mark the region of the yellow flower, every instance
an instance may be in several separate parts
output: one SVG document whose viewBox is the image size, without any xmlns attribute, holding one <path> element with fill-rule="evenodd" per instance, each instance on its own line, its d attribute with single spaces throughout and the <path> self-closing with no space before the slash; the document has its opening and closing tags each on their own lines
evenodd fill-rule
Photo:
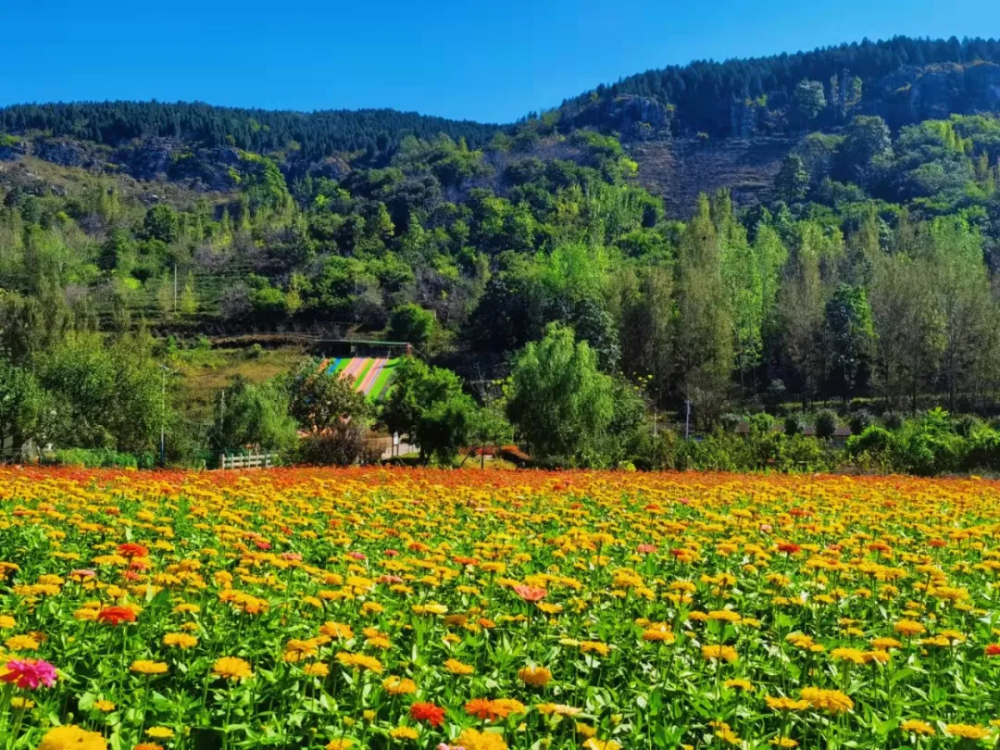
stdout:
<svg viewBox="0 0 1000 750">
<path fill-rule="evenodd" d="M 116 705 L 112 702 L 107 700 L 98 700 L 93 703 L 93 708 L 99 711 L 104 713 L 108 713 L 116 709 Z"/>
<path fill-rule="evenodd" d="M 528 685 L 536 687 L 544 687 L 553 678 L 550 670 L 544 667 L 532 666 L 526 666 L 518 671 L 518 676 L 521 681 Z"/>
<path fill-rule="evenodd" d="M 173 730 L 169 728 L 160 726 L 155 726 L 146 730 L 146 735 L 155 739 L 171 739 L 174 735 Z"/>
<path fill-rule="evenodd" d="M 415 728 L 408 726 L 400 726 L 390 730 L 390 735 L 393 739 L 402 740 L 415 740 L 419 737 L 419 733 Z"/>
<path fill-rule="evenodd" d="M 103 737 L 97 733 L 88 731 L 73 725 L 52 728 L 45 734 L 37 750 L 87 750 L 106 750 L 107 744 Z"/>
<path fill-rule="evenodd" d="M 474 674 L 475 670 L 473 666 L 461 662 L 453 658 L 445 661 L 444 664 L 445 669 L 450 673 L 454 675 L 470 675 Z"/>
<path fill-rule="evenodd" d="M 738 661 L 738 655 L 735 649 L 729 646 L 719 645 L 707 645 L 702 647 L 702 655 L 705 660 L 712 661 L 717 661 L 722 660 L 731 663 Z"/>
<path fill-rule="evenodd" d="M 785 748 L 790 750 L 794 748 L 798 747 L 799 743 L 791 738 L 785 737 L 776 737 L 771 739 L 769 744 L 773 745 L 779 748 Z"/>
<path fill-rule="evenodd" d="M 464 730 L 452 744 L 458 746 L 463 747 L 467 750 L 508 750 L 508 746 L 500 734 L 493 732 L 485 731 L 481 732 L 471 728 Z"/>
<path fill-rule="evenodd" d="M 157 662 L 149 660 L 137 660 L 132 663 L 130 670 L 136 673 L 150 675 L 165 674 L 169 669 L 168 664 L 161 662 Z"/>
<path fill-rule="evenodd" d="M 10 699 L 10 707 L 14 709 L 23 710 L 27 710 L 32 708 L 36 705 L 34 701 L 21 696 L 15 696 Z"/>
<path fill-rule="evenodd" d="M 325 750 L 346 750 L 353 745 L 353 740 L 344 738 L 346 739 L 338 739 L 330 741 L 325 747 Z"/>
<path fill-rule="evenodd" d="M 611 650 L 609 646 L 601 642 L 589 641 L 583 641 L 579 643 L 580 650 L 584 653 L 595 652 L 603 656 L 608 656 Z"/>
<path fill-rule="evenodd" d="M 16 621 L 13 617 L 6 615 L 0 615 L 0 630 L 13 629 L 16 625 Z"/>
<path fill-rule="evenodd" d="M 313 676 L 323 678 L 329 675 L 329 667 L 325 664 L 321 662 L 309 664 L 302 668 L 305 675 Z"/>
<path fill-rule="evenodd" d="M 192 648 L 198 644 L 198 638 L 185 633 L 169 633 L 164 636 L 163 642 L 165 646 L 181 648 L 182 650 Z"/>
<path fill-rule="evenodd" d="M 957 724 L 948 724 L 946 727 L 946 733 L 951 736 L 973 740 L 983 739 L 990 736 L 991 732 L 989 729 L 975 725 Z"/>
<path fill-rule="evenodd" d="M 750 692 L 754 690 L 753 686 L 748 680 L 742 679 L 729 679 L 723 683 L 726 688 L 733 689 L 738 689 L 745 692 Z"/>
<path fill-rule="evenodd" d="M 812 687 L 807 687 L 802 690 L 801 694 L 803 699 L 807 701 L 814 708 L 825 710 L 831 713 L 839 713 L 851 710 L 854 704 L 850 698 L 840 691 L 836 690 L 829 690 Z"/>
<path fill-rule="evenodd" d="M 5 642 L 6 648 L 13 652 L 28 651 L 33 651 L 38 649 L 40 645 L 36 639 L 29 635 L 18 635 L 8 638 Z"/>
<path fill-rule="evenodd" d="M 396 676 L 388 676 L 383 682 L 383 688 L 391 695 L 404 695 L 416 693 L 416 685 L 413 680 Z"/>
<path fill-rule="evenodd" d="M 215 677 L 222 678 L 229 680 L 241 680 L 253 677 L 252 669 L 249 663 L 242 659 L 234 657 L 223 657 L 216 660 L 213 665 L 212 673 Z"/>
<path fill-rule="evenodd" d="M 860 665 L 866 663 L 865 655 L 863 651 L 853 648 L 848 648 L 842 647 L 833 649 L 831 653 L 831 658 L 836 661 L 846 661 Z"/>
<path fill-rule="evenodd" d="M 599 740 L 595 738 L 589 738 L 583 745 L 584 750 L 620 750 L 621 747 L 618 743 L 611 740 Z"/>
<path fill-rule="evenodd" d="M 926 628 L 919 623 L 912 620 L 903 619 L 894 624 L 894 630 L 895 632 L 905 636 L 914 636 L 926 632 Z"/>
<path fill-rule="evenodd" d="M 358 669 L 363 669 L 380 674 L 383 672 L 383 666 L 378 659 L 365 655 L 346 652 L 340 652 L 335 655 L 337 659 L 344 667 L 352 667 Z"/>
<path fill-rule="evenodd" d="M 776 711 L 799 711 L 804 710 L 810 707 L 810 702 L 807 700 L 796 700 L 786 697 L 779 697 L 765 696 L 765 701 L 769 708 Z"/>
<path fill-rule="evenodd" d="M 927 722 L 921 720 L 911 719 L 903 722 L 900 726 L 901 731 L 924 735 L 932 735 L 936 734 L 935 728 Z"/>
</svg>

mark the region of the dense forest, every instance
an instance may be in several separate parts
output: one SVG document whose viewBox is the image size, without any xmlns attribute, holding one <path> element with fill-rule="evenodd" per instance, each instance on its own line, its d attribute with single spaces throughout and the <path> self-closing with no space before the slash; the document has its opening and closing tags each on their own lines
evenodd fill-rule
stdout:
<svg viewBox="0 0 1000 750">
<path fill-rule="evenodd" d="M 148 105 L 107 105 L 107 118 L 90 119 L 89 104 L 73 119 L 63 105 L 0 111 L 0 146 L 11 152 L 0 173 L 0 380 L 29 379 L 81 412 L 85 382 L 66 389 L 95 347 L 89 332 L 108 332 L 109 374 L 127 350 L 154 352 L 154 345 L 120 344 L 125 332 L 141 329 L 182 340 L 213 333 L 297 331 L 411 342 L 422 359 L 449 367 L 473 383 L 515 378 L 506 387 L 507 414 L 536 447 L 553 439 L 551 426 L 530 427 L 540 405 L 528 399 L 526 382 L 542 393 L 547 356 L 566 351 L 566 367 L 592 367 L 607 381 L 602 403 L 626 403 L 621 387 L 640 397 L 646 414 L 678 418 L 689 401 L 699 430 L 726 422 L 734 412 L 807 408 L 819 402 L 893 413 L 943 405 L 953 410 L 993 413 L 1000 382 L 1000 120 L 989 114 L 956 114 L 894 128 L 865 109 L 865 83 L 853 88 L 857 109 L 840 125 L 802 134 L 781 164 L 768 202 L 739 208 L 725 190 L 703 196 L 685 222 L 668 219 L 661 199 L 638 186 L 638 165 L 615 135 L 572 126 L 573 113 L 564 107 L 505 130 L 477 129 L 421 137 L 397 131 L 372 154 L 356 154 L 339 176 L 283 170 L 279 149 L 296 132 L 292 116 L 254 117 L 258 132 L 226 124 L 235 111 Z M 212 144 L 232 140 L 223 190 L 168 193 L 170 175 L 148 185 L 128 181 L 111 167 L 51 166 L 34 150 L 57 132 L 110 141 L 173 129 L 170 135 Z M 707 66 L 732 88 L 758 76 L 766 89 L 845 65 L 866 79 L 904 63 L 995 55 L 995 43 L 895 40 L 757 61 Z M 126 415 L 120 429 L 96 429 L 102 409 L 96 408 L 63 429 L 92 443 L 130 449 L 140 444 Z M 565 443 L 542 450 L 589 464 L 629 455 L 594 444 L 585 450 Z M 309 147 L 324 155 L 336 140 L 335 129 L 325 136 L 313 130 Z M 667 71 L 681 79 L 705 65 Z M 602 429 L 617 431 L 610 406 Z M 618 89 L 648 85 L 649 73 Z M 17 418 L 0 413 L 0 433 Z"/>
<path fill-rule="evenodd" d="M 388 109 L 348 111 L 334 110 L 309 113 L 216 107 L 201 103 L 170 103 L 117 101 L 57 104 L 26 104 L 0 108 L 0 133 L 40 131 L 53 136 L 68 136 L 109 146 L 118 146 L 130 140 L 156 136 L 211 147 L 228 145 L 255 152 L 291 151 L 308 160 L 316 160 L 340 152 L 392 153 L 408 135 L 428 139 L 443 133 L 455 140 L 464 139 L 472 146 L 484 145 L 497 130 L 497 126 L 468 121 L 457 121 Z"/>
<path fill-rule="evenodd" d="M 721 62 L 705 61 L 647 71 L 597 88 L 563 104 L 562 110 L 575 121 L 598 122 L 615 110 L 614 100 L 631 97 L 647 98 L 663 106 L 663 111 L 635 119 L 652 124 L 669 126 L 675 131 L 711 135 L 747 135 L 756 132 L 783 132 L 824 127 L 846 122 L 852 114 L 878 114 L 894 127 L 913 123 L 929 116 L 955 113 L 968 114 L 997 109 L 1000 77 L 1000 41 L 992 39 L 938 40 L 899 37 L 885 41 L 852 43 L 811 51 Z"/>
</svg>

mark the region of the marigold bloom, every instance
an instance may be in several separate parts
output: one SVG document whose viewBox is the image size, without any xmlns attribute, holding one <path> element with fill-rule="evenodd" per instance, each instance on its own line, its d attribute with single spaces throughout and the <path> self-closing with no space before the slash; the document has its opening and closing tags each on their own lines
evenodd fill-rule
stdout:
<svg viewBox="0 0 1000 750">
<path fill-rule="evenodd" d="M 419 737 L 419 733 L 415 728 L 408 726 L 400 726 L 390 730 L 390 735 L 393 739 L 402 740 L 415 740 Z"/>
<path fill-rule="evenodd" d="M 325 746 L 325 750 L 347 750 L 354 744 L 352 739 L 345 738 L 343 739 L 336 739 L 331 741 Z"/>
<path fill-rule="evenodd" d="M 932 735 L 936 734 L 935 728 L 926 721 L 912 719 L 901 722 L 900 729 L 905 732 L 909 732 L 922 735 Z"/>
<path fill-rule="evenodd" d="M 44 736 L 37 750 L 107 750 L 107 743 L 99 733 L 88 731 L 74 725 L 51 728 Z"/>
<path fill-rule="evenodd" d="M 987 728 L 976 725 L 956 724 L 948 724 L 946 727 L 946 733 L 951 736 L 972 740 L 979 740 L 990 736 L 991 731 Z"/>
<path fill-rule="evenodd" d="M 466 728 L 455 741 L 454 746 L 459 746 L 465 748 L 465 750 L 508 750 L 508 746 L 499 733 L 485 731 L 481 732 L 471 728 Z"/>
<path fill-rule="evenodd" d="M 771 739 L 769 744 L 776 746 L 776 747 L 790 750 L 799 746 L 799 742 L 795 740 L 787 737 L 776 737 Z"/>
<path fill-rule="evenodd" d="M 199 641 L 197 637 L 184 633 L 169 633 L 164 636 L 163 643 L 169 647 L 176 647 L 183 650 L 191 648 L 197 645 Z"/>
<path fill-rule="evenodd" d="M 310 664 L 303 667 L 303 673 L 310 676 L 323 678 L 329 675 L 329 667 L 325 664 L 321 662 L 318 662 Z"/>
<path fill-rule="evenodd" d="M 710 661 L 725 661 L 731 663 L 738 661 L 738 654 L 735 649 L 729 646 L 721 645 L 706 645 L 701 648 L 703 659 Z"/>
<path fill-rule="evenodd" d="M 754 690 L 754 688 L 750 681 L 743 679 L 731 679 L 723 681 L 724 687 L 731 689 L 738 689 L 744 692 L 750 692 Z"/>
<path fill-rule="evenodd" d="M 106 700 L 96 700 L 93 704 L 93 708 L 99 711 L 104 713 L 108 713 L 115 710 L 116 706 L 113 702 Z"/>
<path fill-rule="evenodd" d="M 445 717 L 445 709 L 434 704 L 426 702 L 417 702 L 410 706 L 409 714 L 415 721 L 423 721 L 435 727 L 441 726 Z"/>
<path fill-rule="evenodd" d="M 346 652 L 340 652 L 336 654 L 336 658 L 343 666 L 358 669 L 363 669 L 380 675 L 383 671 L 383 665 L 378 659 L 365 655 Z"/>
<path fill-rule="evenodd" d="M 146 730 L 146 735 L 155 739 L 169 739 L 174 737 L 174 731 L 167 727 L 159 726 L 155 726 Z"/>
<path fill-rule="evenodd" d="M 544 667 L 530 665 L 522 668 L 518 672 L 518 676 L 521 681 L 528 685 L 536 687 L 544 687 L 552 678 L 552 674 L 550 670 Z"/>
<path fill-rule="evenodd" d="M 137 660 L 131 664 L 130 671 L 141 674 L 152 675 L 163 674 L 167 672 L 169 668 L 167 664 L 162 662 L 157 662 L 149 660 Z"/>
<path fill-rule="evenodd" d="M 398 676 L 390 676 L 383 680 L 383 688 L 391 695 L 405 695 L 415 693 L 417 688 L 413 680 L 406 678 L 402 678 Z"/>
<path fill-rule="evenodd" d="M 814 708 L 825 710 L 831 713 L 839 713 L 851 710 L 853 707 L 853 701 L 846 695 L 840 691 L 836 690 L 829 690 L 810 687 L 806 687 L 801 692 L 802 698 L 807 701 Z"/>
<path fill-rule="evenodd" d="M 466 664 L 454 659 L 449 659 L 444 662 L 445 669 L 450 673 L 454 675 L 465 676 L 474 674 L 475 668 L 471 665 Z"/>
<path fill-rule="evenodd" d="M 6 639 L 5 644 L 8 649 L 13 652 L 26 651 L 33 651 L 38 649 L 40 645 L 38 641 L 29 635 L 17 635 Z"/>
<path fill-rule="evenodd" d="M 912 636 L 921 634 L 926 632 L 926 628 L 921 624 L 912 620 L 907 620 L 903 619 L 894 624 L 894 631 L 905 636 Z"/>
<path fill-rule="evenodd" d="M 769 708 L 776 711 L 801 711 L 810 707 L 810 702 L 807 700 L 796 700 L 786 697 L 779 697 L 765 696 L 765 701 Z"/>
<path fill-rule="evenodd" d="M 253 672 L 249 663 L 242 659 L 235 657 L 221 657 L 214 662 L 212 672 L 215 677 L 230 680 L 241 680 L 253 677 Z"/>
</svg>

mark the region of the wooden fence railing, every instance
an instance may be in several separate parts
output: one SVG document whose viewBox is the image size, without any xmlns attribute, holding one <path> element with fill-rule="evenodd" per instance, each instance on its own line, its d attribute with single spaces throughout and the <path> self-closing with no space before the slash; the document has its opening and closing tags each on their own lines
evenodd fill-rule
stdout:
<svg viewBox="0 0 1000 750">
<path fill-rule="evenodd" d="M 220 454 L 219 468 L 224 470 L 237 469 L 260 468 L 269 468 L 275 465 L 276 461 L 276 455 L 271 453 L 253 454 Z"/>
</svg>

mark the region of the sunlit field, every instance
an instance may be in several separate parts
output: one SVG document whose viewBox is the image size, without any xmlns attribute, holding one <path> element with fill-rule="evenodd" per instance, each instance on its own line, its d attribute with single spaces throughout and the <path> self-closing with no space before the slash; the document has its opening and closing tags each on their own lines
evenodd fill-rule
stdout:
<svg viewBox="0 0 1000 750">
<path fill-rule="evenodd" d="M 555 748 L 862 748 L 995 746 L 1000 738 L 1000 543 L 1000 484 L 981 480 L 661 474 L 347 470 L 281 470 L 253 473 L 84 473 L 8 469 L 0 474 L 0 750 L 243 748 L 426 748 L 484 750 Z"/>
</svg>

